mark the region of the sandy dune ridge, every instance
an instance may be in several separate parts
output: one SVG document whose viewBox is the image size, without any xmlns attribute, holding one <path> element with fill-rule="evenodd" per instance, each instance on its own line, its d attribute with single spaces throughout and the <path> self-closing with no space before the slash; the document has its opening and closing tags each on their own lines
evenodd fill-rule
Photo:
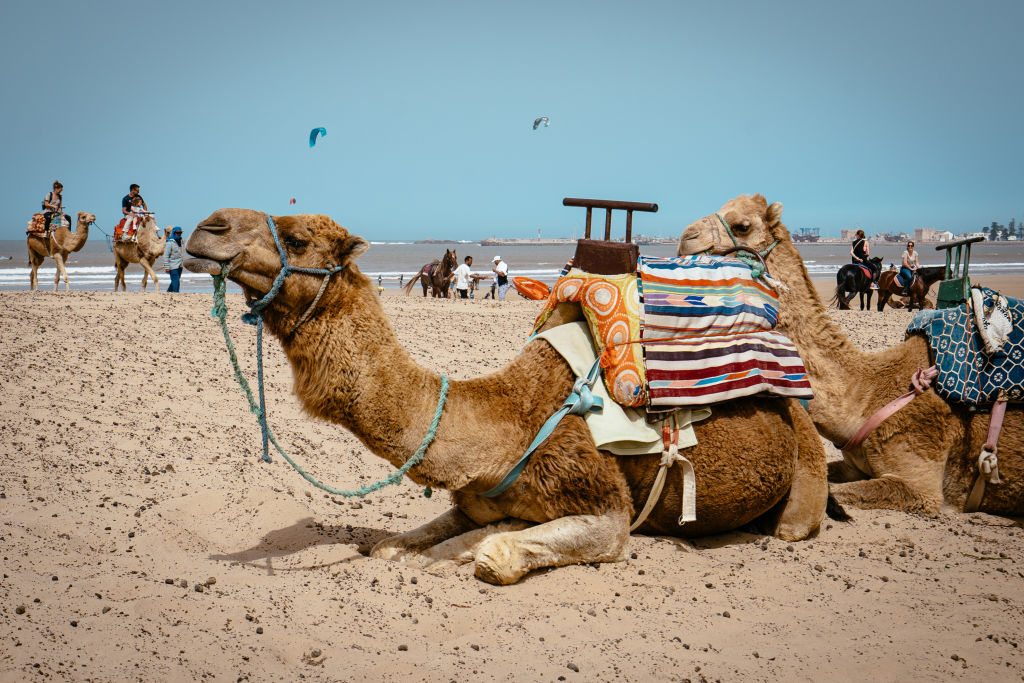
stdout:
<svg viewBox="0 0 1024 683">
<path fill-rule="evenodd" d="M 295 680 L 580 680 L 1020 680 L 1024 675 L 1024 530 L 1019 522 L 975 513 L 927 519 L 895 512 L 853 510 L 853 523 L 828 522 L 816 539 L 790 545 L 748 529 L 697 541 L 633 536 L 627 563 L 567 567 L 534 573 L 515 586 L 497 588 L 475 580 L 470 566 L 437 575 L 364 556 L 375 541 L 426 522 L 449 507 L 443 490 L 428 499 L 410 481 L 358 501 L 328 496 L 306 484 L 277 455 L 269 466 L 258 461 L 259 429 L 235 383 L 208 295 L 2 292 L 0 296 L 0 520 L 0 679 L 91 680 Z M 495 370 L 519 351 L 539 307 L 535 302 L 434 301 L 386 296 L 383 303 L 404 345 L 421 364 L 459 380 Z M 311 473 L 336 487 L 355 488 L 387 475 L 389 468 L 340 427 L 306 418 L 291 393 L 291 373 L 275 340 L 267 340 L 268 414 L 282 442 Z M 862 348 L 878 348 L 900 341 L 909 315 L 893 309 L 884 313 L 831 312 Z M 229 297 L 231 330 L 250 379 L 255 377 L 253 328 L 240 324 L 241 297 Z"/>
</svg>

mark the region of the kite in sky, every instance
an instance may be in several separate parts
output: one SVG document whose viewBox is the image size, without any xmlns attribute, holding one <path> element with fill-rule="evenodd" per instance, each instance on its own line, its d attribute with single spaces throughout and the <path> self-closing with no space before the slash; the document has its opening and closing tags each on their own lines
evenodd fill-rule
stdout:
<svg viewBox="0 0 1024 683">
<path fill-rule="evenodd" d="M 318 127 L 312 129 L 309 136 L 309 146 L 310 148 L 314 147 L 318 133 L 322 137 L 326 136 L 327 132 L 324 127 Z"/>
<path fill-rule="evenodd" d="M 289 204 L 292 205 L 296 204 L 296 200 L 295 198 L 291 198 L 289 201 Z"/>
<path fill-rule="evenodd" d="M 547 116 L 543 116 L 536 119 L 533 123 L 533 130 L 537 130 L 541 123 L 543 123 L 545 127 L 549 127 L 549 120 Z"/>
</svg>

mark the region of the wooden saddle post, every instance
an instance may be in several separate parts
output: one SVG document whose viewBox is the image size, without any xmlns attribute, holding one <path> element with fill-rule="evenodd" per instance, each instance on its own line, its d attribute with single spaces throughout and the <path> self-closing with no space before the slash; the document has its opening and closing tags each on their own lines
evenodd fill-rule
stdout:
<svg viewBox="0 0 1024 683">
<path fill-rule="evenodd" d="M 632 243 L 632 211 L 658 212 L 657 203 L 648 203 L 595 199 L 563 198 L 563 206 L 586 207 L 586 226 L 584 238 L 578 241 L 573 263 L 574 267 L 589 273 L 611 275 L 636 272 L 639 250 L 638 245 Z M 626 229 L 624 242 L 612 241 L 611 234 L 611 219 L 613 210 L 626 210 Z M 604 240 L 591 239 L 592 211 L 596 208 L 606 210 Z"/>
</svg>

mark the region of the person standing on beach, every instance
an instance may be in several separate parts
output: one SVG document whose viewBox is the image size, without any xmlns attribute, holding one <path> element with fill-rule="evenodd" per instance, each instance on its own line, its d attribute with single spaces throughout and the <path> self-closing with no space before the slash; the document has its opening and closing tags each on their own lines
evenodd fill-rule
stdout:
<svg viewBox="0 0 1024 683">
<path fill-rule="evenodd" d="M 464 299 L 469 298 L 469 288 L 471 276 L 471 268 L 473 261 L 472 256 L 466 256 L 463 263 L 457 267 L 453 274 L 455 278 L 455 288 L 459 298 Z"/>
<path fill-rule="evenodd" d="M 52 191 L 45 196 L 42 202 L 42 209 L 45 219 L 45 225 L 49 230 L 51 221 L 55 215 L 59 217 L 63 216 L 67 226 L 70 227 L 71 223 L 70 216 L 63 211 L 62 196 L 63 185 L 58 181 L 54 181 L 52 187 Z"/>
<path fill-rule="evenodd" d="M 496 255 L 492 260 L 493 265 L 492 270 L 495 274 L 496 282 L 498 293 L 498 300 L 504 301 L 509 287 L 508 274 L 508 265 L 501 259 L 500 255 Z"/>
<path fill-rule="evenodd" d="M 909 295 L 914 276 L 919 267 L 918 256 L 914 249 L 915 245 L 913 241 L 909 241 L 906 250 L 902 255 L 900 274 L 900 278 L 904 283 L 904 295 Z"/>
<path fill-rule="evenodd" d="M 878 289 L 877 281 L 880 274 L 880 264 L 877 269 L 874 264 L 868 260 L 870 255 L 870 246 L 862 229 L 858 229 L 850 251 L 852 264 L 867 267 L 871 275 L 871 289 Z"/>
<path fill-rule="evenodd" d="M 164 253 L 164 271 L 170 275 L 170 283 L 166 291 L 176 293 L 180 291 L 180 279 L 183 267 L 182 230 L 180 226 L 175 226 L 172 231 L 171 238 L 167 240 Z"/>
</svg>

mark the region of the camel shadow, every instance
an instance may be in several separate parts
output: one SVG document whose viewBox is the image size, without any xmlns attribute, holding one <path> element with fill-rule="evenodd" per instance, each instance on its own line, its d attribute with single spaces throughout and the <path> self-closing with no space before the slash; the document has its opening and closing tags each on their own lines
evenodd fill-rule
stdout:
<svg viewBox="0 0 1024 683">
<path fill-rule="evenodd" d="M 327 526 L 316 524 L 311 516 L 302 519 L 287 527 L 274 530 L 264 535 L 256 545 L 233 553 L 210 555 L 208 559 L 220 562 L 238 563 L 266 569 L 269 576 L 279 571 L 305 571 L 324 568 L 366 557 L 376 543 L 394 533 L 383 530 L 349 525 L 337 526 Z M 306 566 L 291 566 L 280 569 L 274 567 L 273 559 L 286 557 L 320 545 L 355 545 L 358 554 L 328 563 L 316 563 Z"/>
</svg>

